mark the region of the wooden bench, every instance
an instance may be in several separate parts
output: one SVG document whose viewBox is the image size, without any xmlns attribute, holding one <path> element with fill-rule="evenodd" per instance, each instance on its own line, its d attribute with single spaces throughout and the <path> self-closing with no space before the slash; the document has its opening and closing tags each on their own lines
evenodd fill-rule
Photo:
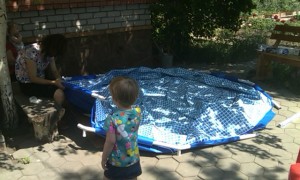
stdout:
<svg viewBox="0 0 300 180">
<path fill-rule="evenodd" d="M 288 55 L 272 53 L 264 51 L 259 50 L 258 52 L 259 58 L 258 56 L 258 61 L 256 67 L 256 79 L 260 80 L 270 78 L 272 77 L 272 61 L 289 65 L 296 67 L 300 67 L 300 57 L 299 55 L 287 54 Z M 272 47 L 277 48 L 282 42 L 283 41 L 286 43 L 300 43 L 300 27 L 295 26 L 283 25 L 276 25 L 270 37 L 271 40 L 276 40 Z M 285 43 L 284 46 L 286 46 Z"/>
<path fill-rule="evenodd" d="M 62 115 L 59 114 L 54 106 L 54 101 L 50 99 L 44 98 L 38 98 L 42 101 L 38 103 L 34 103 L 30 102 L 29 97 L 25 96 L 21 91 L 18 83 L 13 81 L 12 86 L 13 92 L 16 103 L 20 106 L 27 117 L 29 122 L 33 124 L 34 131 L 35 135 L 35 138 L 42 141 L 46 141 L 50 142 L 54 140 L 58 135 L 57 123 L 61 118 Z"/>
</svg>

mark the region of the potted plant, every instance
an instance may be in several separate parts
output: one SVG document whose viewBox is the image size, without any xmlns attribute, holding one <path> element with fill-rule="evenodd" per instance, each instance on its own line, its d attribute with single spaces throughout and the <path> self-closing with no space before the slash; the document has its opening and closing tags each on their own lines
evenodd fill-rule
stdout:
<svg viewBox="0 0 300 180">
<path fill-rule="evenodd" d="M 152 37 L 155 45 L 159 52 L 160 56 L 161 64 L 165 67 L 171 67 L 173 63 L 174 57 L 177 54 L 179 54 L 182 47 L 182 35 L 187 32 L 181 30 L 181 25 L 185 25 L 180 21 L 183 20 L 178 18 L 180 13 L 181 13 L 181 9 L 178 8 L 182 2 L 164 1 L 160 1 L 155 3 L 150 6 L 152 26 L 153 26 Z M 189 41 L 189 38 L 186 38 L 185 41 Z"/>
</svg>

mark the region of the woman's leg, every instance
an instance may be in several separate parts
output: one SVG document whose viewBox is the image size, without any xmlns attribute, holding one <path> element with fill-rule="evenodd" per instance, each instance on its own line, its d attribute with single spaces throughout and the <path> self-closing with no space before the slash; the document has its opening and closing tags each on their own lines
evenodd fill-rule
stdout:
<svg viewBox="0 0 300 180">
<path fill-rule="evenodd" d="M 54 100 L 58 105 L 62 106 L 65 100 L 65 96 L 63 90 L 59 89 L 57 89 L 54 93 L 54 97 L 53 95 Z"/>
</svg>

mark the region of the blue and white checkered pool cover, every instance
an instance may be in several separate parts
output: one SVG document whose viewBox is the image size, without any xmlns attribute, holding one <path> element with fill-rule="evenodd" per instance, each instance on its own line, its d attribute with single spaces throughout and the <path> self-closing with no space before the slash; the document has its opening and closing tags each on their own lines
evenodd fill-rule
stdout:
<svg viewBox="0 0 300 180">
<path fill-rule="evenodd" d="M 218 77 L 214 75 L 198 71 L 179 68 L 162 69 L 162 68 L 153 69 L 144 67 L 119 70 L 113 70 L 107 73 L 90 77 L 75 77 L 67 80 L 65 84 L 70 93 L 66 92 L 68 99 L 79 106 L 87 106 L 83 101 L 93 101 L 88 106 L 81 109 L 93 109 L 91 121 L 91 126 L 95 128 L 97 133 L 104 136 L 105 133 L 102 127 L 107 114 L 111 113 L 115 107 L 112 102 L 108 89 L 108 85 L 113 77 L 118 76 L 126 76 L 136 79 L 140 87 L 140 93 L 136 105 L 141 107 L 142 113 L 142 120 L 139 131 L 139 141 L 140 149 L 155 152 L 168 152 L 180 147 L 192 148 L 219 144 L 238 140 L 240 136 L 250 133 L 256 130 L 264 128 L 267 124 L 274 116 L 271 99 L 264 91 L 255 84 L 240 82 L 234 78 Z M 90 95 L 94 92 L 107 98 L 104 100 L 96 99 L 91 97 L 90 99 L 80 97 L 80 93 L 74 96 L 71 89 L 80 89 L 81 94 Z M 162 146 L 156 144 L 163 144 Z"/>
</svg>

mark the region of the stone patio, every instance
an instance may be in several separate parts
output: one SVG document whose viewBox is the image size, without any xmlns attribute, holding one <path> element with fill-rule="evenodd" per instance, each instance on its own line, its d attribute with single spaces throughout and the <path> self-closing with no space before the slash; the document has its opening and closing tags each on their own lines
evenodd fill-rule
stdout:
<svg viewBox="0 0 300 180">
<path fill-rule="evenodd" d="M 258 84 L 278 102 L 283 107 L 279 110 L 274 108 L 275 117 L 264 130 L 259 131 L 257 137 L 249 139 L 216 146 L 182 151 L 181 157 L 176 154 L 156 154 L 145 152 L 141 152 L 141 162 L 143 173 L 138 179 L 149 180 L 175 180 L 180 179 L 189 180 L 200 179 L 207 180 L 211 179 L 216 180 L 239 180 L 262 180 L 266 179 L 271 180 L 287 180 L 290 165 L 296 161 L 300 145 L 300 118 L 296 119 L 283 128 L 276 127 L 278 124 L 298 112 L 300 112 L 300 97 L 292 93 L 285 89 L 278 89 L 265 82 L 258 82 Z M 59 140 L 52 143 L 41 144 L 34 139 L 33 134 L 30 129 L 19 137 L 14 138 L 11 143 L 17 147 L 16 151 L 4 152 L 0 153 L 0 179 L 11 180 L 19 179 L 20 180 L 51 179 L 55 180 L 72 179 L 85 180 L 102 179 L 103 170 L 100 163 L 102 150 L 104 139 L 89 132 L 87 137 L 83 138 L 80 131 L 76 126 L 77 121 L 84 124 L 89 124 L 89 118 L 78 113 L 72 118 L 73 123 L 71 128 L 61 133 Z M 244 70 L 240 69 L 235 71 L 235 75 Z M 26 165 L 26 160 L 31 161 Z M 230 66 L 228 66 L 228 71 L 230 71 Z M 224 66 L 224 71 L 227 71 Z M 217 70 L 218 68 L 212 67 Z"/>
</svg>

